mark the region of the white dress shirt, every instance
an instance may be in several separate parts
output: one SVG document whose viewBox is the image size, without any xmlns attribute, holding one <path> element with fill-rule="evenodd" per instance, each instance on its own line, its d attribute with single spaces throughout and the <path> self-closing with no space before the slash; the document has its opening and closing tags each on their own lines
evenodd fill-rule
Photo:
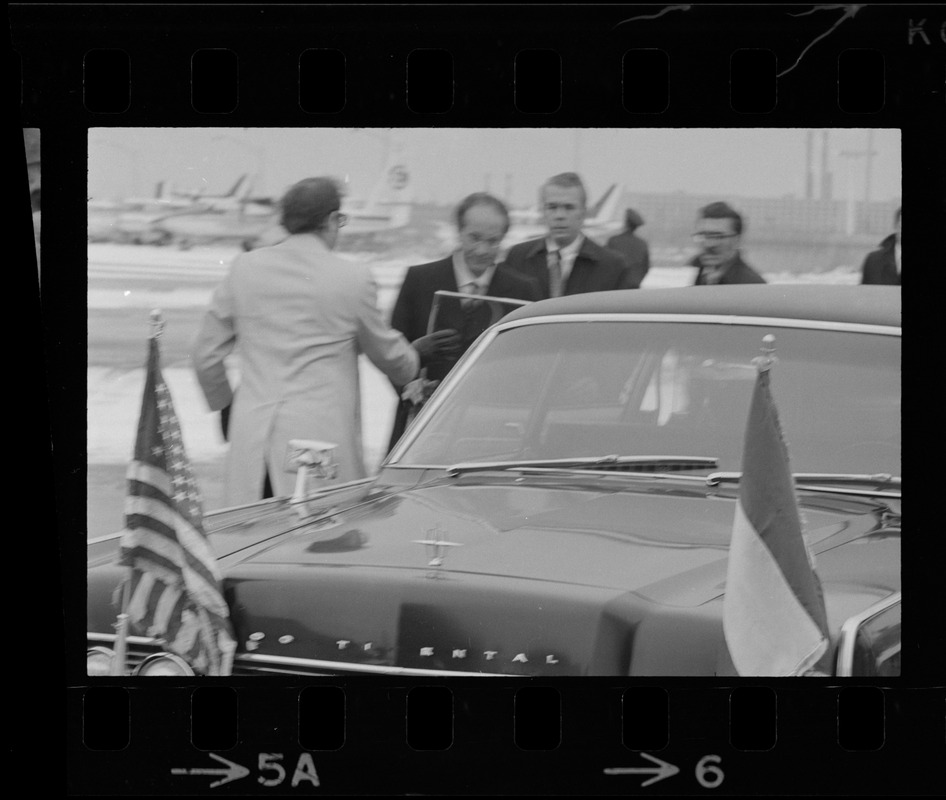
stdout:
<svg viewBox="0 0 946 800">
<path fill-rule="evenodd" d="M 486 295 L 496 267 L 492 265 L 479 276 L 474 276 L 465 262 L 462 251 L 458 250 L 453 253 L 452 259 L 454 274 L 459 291 L 468 294 Z"/>
</svg>

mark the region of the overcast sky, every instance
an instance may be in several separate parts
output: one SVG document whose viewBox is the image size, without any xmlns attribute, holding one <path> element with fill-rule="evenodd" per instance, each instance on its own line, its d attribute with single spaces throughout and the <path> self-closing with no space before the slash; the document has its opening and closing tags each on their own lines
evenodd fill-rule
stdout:
<svg viewBox="0 0 946 800">
<path fill-rule="evenodd" d="M 518 206 L 534 204 L 537 188 L 547 176 L 574 169 L 582 174 L 592 200 L 614 182 L 622 182 L 626 192 L 684 192 L 704 195 L 764 197 L 804 196 L 808 129 L 532 129 L 170 128 L 94 128 L 89 130 L 89 197 L 99 200 L 153 194 L 156 182 L 169 179 L 176 188 L 225 192 L 244 171 L 258 175 L 255 194 L 277 196 L 300 178 L 328 174 L 347 180 L 350 195 L 366 195 L 385 165 L 386 157 L 398 152 L 415 179 L 415 200 L 452 204 L 470 192 L 487 189 Z M 899 201 L 901 194 L 900 130 L 831 129 L 828 133 L 828 170 L 833 173 L 834 198 L 864 198 L 867 160 L 862 156 L 871 142 L 870 199 Z M 823 137 L 820 128 L 812 135 L 814 184 L 819 186 Z"/>
</svg>

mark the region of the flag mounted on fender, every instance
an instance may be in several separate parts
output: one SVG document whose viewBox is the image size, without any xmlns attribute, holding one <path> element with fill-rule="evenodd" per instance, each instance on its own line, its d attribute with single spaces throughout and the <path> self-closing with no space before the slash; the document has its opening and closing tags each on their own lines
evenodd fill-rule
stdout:
<svg viewBox="0 0 946 800">
<path fill-rule="evenodd" d="M 121 541 L 120 563 L 130 568 L 130 575 L 122 587 L 122 613 L 143 634 L 160 638 L 165 649 L 182 657 L 197 672 L 210 675 L 230 675 L 235 643 L 216 559 L 202 525 L 201 500 L 191 467 L 184 450 L 179 423 L 160 368 L 158 340 L 161 324 L 157 319 L 150 339 L 144 391 L 133 459 L 128 468 L 125 525 Z"/>
<path fill-rule="evenodd" d="M 769 370 L 775 360 L 768 349 L 765 356 L 756 360 L 757 376 L 746 427 L 741 478 L 730 547 L 723 616 L 725 637 L 732 661 L 740 676 L 796 676 L 812 671 L 826 653 L 829 640 L 822 589 L 803 535 L 788 451 L 780 427 L 776 406 L 771 393 Z M 774 340 L 767 335 L 767 345 Z"/>
</svg>

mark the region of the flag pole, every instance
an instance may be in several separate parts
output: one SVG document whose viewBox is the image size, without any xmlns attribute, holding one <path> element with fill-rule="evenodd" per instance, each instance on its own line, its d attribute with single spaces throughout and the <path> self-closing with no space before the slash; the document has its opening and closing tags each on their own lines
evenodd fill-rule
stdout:
<svg viewBox="0 0 946 800">
<path fill-rule="evenodd" d="M 126 649 L 128 621 L 129 617 L 127 612 L 129 589 L 132 576 L 131 567 L 127 567 L 128 574 L 122 585 L 121 611 L 117 617 L 115 647 L 111 673 L 112 676 L 124 676 L 127 659 Z"/>
<path fill-rule="evenodd" d="M 117 617 L 115 647 L 111 673 L 114 677 L 124 675 L 127 662 L 127 642 L 129 618 L 128 609 L 130 587 L 133 575 L 133 568 L 130 564 L 127 568 L 127 575 L 122 585 L 121 610 Z M 150 328 L 149 339 L 157 340 L 164 330 L 164 323 L 160 309 L 153 309 L 150 313 Z"/>
<path fill-rule="evenodd" d="M 752 360 L 759 373 L 768 372 L 771 368 L 778 360 L 775 356 L 775 346 L 774 348 L 775 338 L 773 334 L 766 334 L 763 338 L 763 343 L 760 349 L 762 354 Z"/>
</svg>

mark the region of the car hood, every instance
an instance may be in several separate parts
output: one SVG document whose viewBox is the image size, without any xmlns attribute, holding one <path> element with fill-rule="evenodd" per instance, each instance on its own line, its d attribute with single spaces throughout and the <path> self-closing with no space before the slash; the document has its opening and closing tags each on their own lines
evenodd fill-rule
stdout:
<svg viewBox="0 0 946 800">
<path fill-rule="evenodd" d="M 241 647 L 259 663 L 297 659 L 362 668 L 510 674 L 724 674 L 731 669 L 721 630 L 721 604 L 736 495 L 731 488 L 710 491 L 698 483 L 579 476 L 511 478 L 507 475 L 475 474 L 410 488 L 377 485 L 366 489 L 348 506 L 302 524 L 286 504 L 256 522 L 243 523 L 213 535 L 225 576 L 225 588 Z M 869 501 L 810 495 L 802 498 L 807 541 L 817 556 L 833 626 L 899 587 L 899 539 L 878 534 L 877 505 Z M 833 552 L 871 541 L 871 555 L 833 557 Z"/>
<path fill-rule="evenodd" d="M 640 487 L 617 484 L 607 489 L 583 487 L 575 478 L 531 479 L 509 486 L 509 481 L 477 476 L 405 491 L 380 491 L 375 497 L 348 510 L 323 517 L 257 549 L 243 562 L 260 568 L 284 566 L 350 568 L 364 567 L 511 578 L 632 591 L 680 605 L 697 605 L 720 594 L 724 587 L 726 557 L 733 523 L 735 494 L 732 490 L 712 491 L 643 483 Z M 806 505 L 807 540 L 811 546 L 838 534 L 857 535 L 877 526 L 874 503 L 820 498 Z M 659 587 L 683 574 L 691 575 L 687 585 L 672 593 Z M 693 581 L 692 572 L 699 571 L 702 579 Z"/>
</svg>

